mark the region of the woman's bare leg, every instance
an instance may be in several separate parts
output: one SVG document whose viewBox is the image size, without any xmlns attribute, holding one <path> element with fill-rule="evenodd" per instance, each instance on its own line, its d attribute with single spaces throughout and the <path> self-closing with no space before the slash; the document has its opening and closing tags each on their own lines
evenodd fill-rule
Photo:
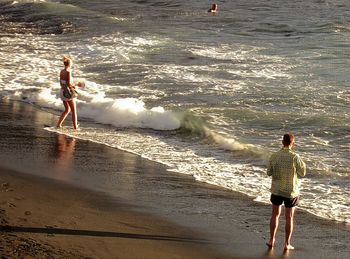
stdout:
<svg viewBox="0 0 350 259">
<path fill-rule="evenodd" d="M 73 128 L 76 129 L 78 128 L 77 114 L 76 105 L 75 99 L 74 98 L 68 102 L 70 108 L 72 112 L 72 118 Z"/>
<path fill-rule="evenodd" d="M 69 114 L 70 110 L 70 105 L 69 107 L 68 102 L 64 101 L 63 102 L 65 109 L 62 113 L 59 119 L 59 120 L 56 125 L 57 128 L 61 128 L 64 121 L 68 114 Z"/>
</svg>

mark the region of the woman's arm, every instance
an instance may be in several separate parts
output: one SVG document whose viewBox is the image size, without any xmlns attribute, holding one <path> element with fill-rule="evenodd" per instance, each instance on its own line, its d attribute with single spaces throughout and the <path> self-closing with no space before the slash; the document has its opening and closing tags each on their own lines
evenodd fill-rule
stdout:
<svg viewBox="0 0 350 259">
<path fill-rule="evenodd" d="M 71 75 L 71 72 L 69 71 L 67 71 L 67 85 L 72 88 L 75 88 L 75 84 L 73 83 L 73 79 Z"/>
</svg>

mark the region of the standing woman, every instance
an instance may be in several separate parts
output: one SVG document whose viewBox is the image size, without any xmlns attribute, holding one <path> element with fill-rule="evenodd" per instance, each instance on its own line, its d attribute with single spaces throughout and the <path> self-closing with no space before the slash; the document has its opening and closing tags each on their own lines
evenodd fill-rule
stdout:
<svg viewBox="0 0 350 259">
<path fill-rule="evenodd" d="M 77 121 L 76 99 L 76 94 L 71 94 L 76 92 L 75 91 L 75 85 L 72 78 L 70 69 L 72 64 L 72 60 L 68 57 L 65 56 L 63 59 L 64 69 L 61 70 L 60 75 L 60 83 L 61 87 L 60 92 L 60 96 L 65 108 L 64 112 L 62 113 L 56 126 L 57 128 L 61 128 L 64 121 L 70 111 L 72 112 L 72 116 L 73 128 L 76 129 L 78 128 Z"/>
</svg>

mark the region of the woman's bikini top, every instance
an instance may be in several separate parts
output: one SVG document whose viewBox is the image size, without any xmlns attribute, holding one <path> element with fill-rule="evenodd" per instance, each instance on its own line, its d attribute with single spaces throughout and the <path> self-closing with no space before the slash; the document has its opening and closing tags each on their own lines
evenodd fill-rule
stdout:
<svg viewBox="0 0 350 259">
<path fill-rule="evenodd" d="M 61 86 L 67 86 L 67 84 L 66 80 L 61 79 L 60 82 Z"/>
</svg>

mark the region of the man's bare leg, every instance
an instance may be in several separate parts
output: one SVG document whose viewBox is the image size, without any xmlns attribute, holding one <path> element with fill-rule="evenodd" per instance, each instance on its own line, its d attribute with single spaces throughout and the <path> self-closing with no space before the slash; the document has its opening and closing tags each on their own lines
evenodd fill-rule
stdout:
<svg viewBox="0 0 350 259">
<path fill-rule="evenodd" d="M 269 242 L 266 243 L 267 246 L 271 248 L 275 245 L 275 238 L 279 223 L 279 219 L 281 212 L 281 206 L 279 205 L 273 205 L 272 211 L 272 215 L 270 221 L 270 238 Z"/>
<path fill-rule="evenodd" d="M 285 216 L 286 220 L 285 231 L 285 242 L 284 249 L 287 250 L 293 250 L 294 248 L 291 244 L 291 238 L 293 230 L 294 224 L 293 225 L 294 213 L 294 207 L 292 208 L 285 208 Z"/>
</svg>

